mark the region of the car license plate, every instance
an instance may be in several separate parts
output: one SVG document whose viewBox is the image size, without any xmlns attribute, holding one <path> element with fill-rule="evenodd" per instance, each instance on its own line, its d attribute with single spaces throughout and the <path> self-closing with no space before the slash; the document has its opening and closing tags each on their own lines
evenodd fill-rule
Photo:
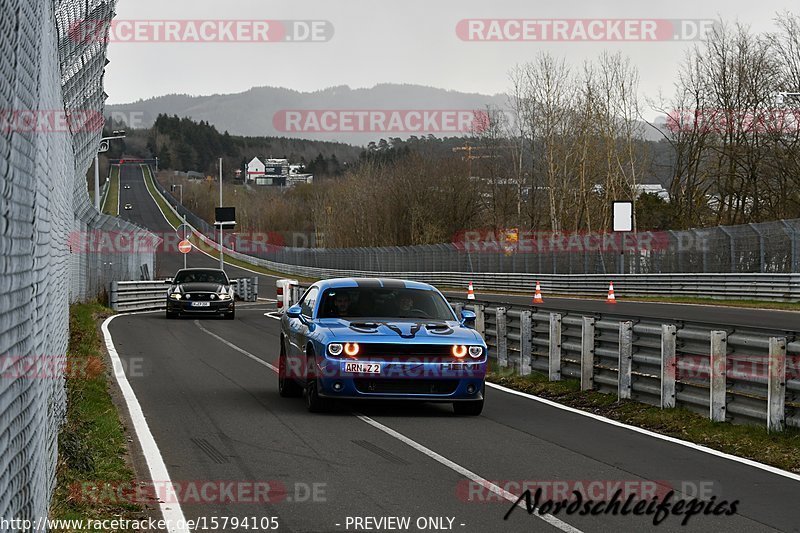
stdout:
<svg viewBox="0 0 800 533">
<path fill-rule="evenodd" d="M 210 307 L 210 302 L 202 302 L 194 301 L 196 302 L 192 302 L 192 307 Z"/>
<path fill-rule="evenodd" d="M 345 372 L 364 374 L 380 374 L 381 370 L 380 364 L 374 363 L 349 363 L 345 363 Z"/>
</svg>

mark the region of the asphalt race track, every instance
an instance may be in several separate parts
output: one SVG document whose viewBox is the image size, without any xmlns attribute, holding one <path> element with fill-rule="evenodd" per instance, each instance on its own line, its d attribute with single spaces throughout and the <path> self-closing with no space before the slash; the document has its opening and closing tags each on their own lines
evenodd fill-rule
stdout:
<svg viewBox="0 0 800 533">
<path fill-rule="evenodd" d="M 664 494 L 671 487 L 690 499 L 694 490 L 712 490 L 717 502 L 738 500 L 737 512 L 731 516 L 697 515 L 681 527 L 681 516 L 668 516 L 656 529 L 662 531 L 797 531 L 800 527 L 799 480 L 620 427 L 490 387 L 486 407 L 481 417 L 455 417 L 449 405 L 343 404 L 333 414 L 308 414 L 302 400 L 279 398 L 273 366 L 277 364 L 279 331 L 277 320 L 264 314 L 276 310 L 272 300 L 249 304 L 238 304 L 237 320 L 201 319 L 166 320 L 161 312 L 115 317 L 108 329 L 173 483 L 183 483 L 224 480 L 282 487 L 268 503 L 194 501 L 181 504 L 185 517 L 277 517 L 281 531 L 346 531 L 391 530 L 387 525 L 355 528 L 354 517 L 410 517 L 409 531 L 638 531 L 653 528 L 653 516 L 557 514 L 558 518 L 530 516 L 520 507 L 504 522 L 511 503 L 480 488 L 473 480 L 483 478 L 518 495 L 521 481 L 572 487 L 598 481 L 605 488 L 620 480 Z M 157 232 L 172 231 L 146 190 L 139 167 L 125 166 L 121 174 L 121 203 L 134 206 L 120 215 Z M 752 326 L 798 328 L 796 314 L 722 309 L 714 309 L 714 321 L 739 320 Z M 630 312 L 624 305 L 636 306 L 643 316 L 709 316 L 709 308 L 655 304 L 618 304 L 618 312 Z M 179 253 L 159 253 L 158 277 L 172 275 L 184 263 Z M 259 275 L 261 297 L 274 298 L 274 278 Z M 188 266 L 216 266 L 218 261 L 192 251 Z M 595 301 L 568 300 L 578 309 L 604 305 Z M 254 274 L 226 266 L 233 278 Z M 428 518 L 443 518 L 443 527 L 429 527 Z M 599 499 L 610 499 L 612 490 L 599 489 Z"/>
</svg>

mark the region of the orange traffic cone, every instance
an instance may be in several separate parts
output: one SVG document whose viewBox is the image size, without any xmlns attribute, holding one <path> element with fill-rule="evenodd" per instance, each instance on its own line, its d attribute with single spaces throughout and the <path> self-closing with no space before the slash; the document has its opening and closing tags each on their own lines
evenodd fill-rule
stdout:
<svg viewBox="0 0 800 533">
<path fill-rule="evenodd" d="M 470 281 L 468 288 L 467 299 L 470 300 L 474 300 L 475 298 L 474 290 L 472 281 L 471 283 Z"/>
<path fill-rule="evenodd" d="M 533 300 L 534 305 L 535 304 L 540 304 L 544 303 L 544 301 L 542 297 L 541 290 L 540 282 L 538 280 L 536 283 L 535 292 Z"/>
<path fill-rule="evenodd" d="M 610 282 L 609 288 L 608 292 L 607 303 L 612 304 L 616 304 L 617 302 L 615 295 L 614 290 L 613 282 Z"/>
</svg>

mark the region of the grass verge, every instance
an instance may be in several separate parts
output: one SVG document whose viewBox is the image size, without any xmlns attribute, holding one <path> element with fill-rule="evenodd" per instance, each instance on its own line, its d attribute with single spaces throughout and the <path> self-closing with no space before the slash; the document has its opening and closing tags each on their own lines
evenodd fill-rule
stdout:
<svg viewBox="0 0 800 533">
<path fill-rule="evenodd" d="M 76 304 L 70 308 L 70 337 L 67 358 L 67 406 L 66 421 L 59 435 L 59 457 L 57 469 L 57 484 L 51 504 L 50 519 L 106 519 L 123 518 L 134 520 L 144 518 L 144 507 L 137 504 L 114 502 L 112 498 L 91 498 L 91 487 L 131 486 L 136 478 L 127 460 L 127 439 L 117 410 L 109 393 L 107 372 L 97 320 L 110 315 L 112 311 L 98 304 Z"/>
<path fill-rule="evenodd" d="M 119 216 L 119 195 L 120 191 L 119 166 L 112 166 L 111 170 L 109 187 L 102 210 L 103 213 L 114 216 Z"/>
<path fill-rule="evenodd" d="M 682 408 L 664 409 L 629 400 L 618 401 L 616 396 L 593 391 L 580 391 L 580 381 L 569 379 L 551 383 L 546 375 L 536 372 L 529 376 L 519 376 L 494 368 L 486 379 L 492 382 L 514 390 L 528 393 L 621 422 L 698 444 L 733 455 L 750 459 L 796 473 L 800 473 L 800 429 L 788 428 L 783 433 L 768 433 L 764 427 L 716 423 L 701 415 Z"/>
</svg>

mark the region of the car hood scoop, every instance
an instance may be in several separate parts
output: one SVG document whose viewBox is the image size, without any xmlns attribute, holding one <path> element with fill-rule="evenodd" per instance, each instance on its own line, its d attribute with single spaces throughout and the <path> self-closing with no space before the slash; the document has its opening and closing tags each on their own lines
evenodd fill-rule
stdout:
<svg viewBox="0 0 800 533">
<path fill-rule="evenodd" d="M 347 325 L 350 329 L 362 334 L 387 334 L 391 332 L 405 339 L 413 339 L 424 328 L 427 333 L 438 335 L 449 335 L 455 331 L 445 322 L 433 322 L 429 323 L 415 322 L 362 321 L 352 321 Z"/>
</svg>

